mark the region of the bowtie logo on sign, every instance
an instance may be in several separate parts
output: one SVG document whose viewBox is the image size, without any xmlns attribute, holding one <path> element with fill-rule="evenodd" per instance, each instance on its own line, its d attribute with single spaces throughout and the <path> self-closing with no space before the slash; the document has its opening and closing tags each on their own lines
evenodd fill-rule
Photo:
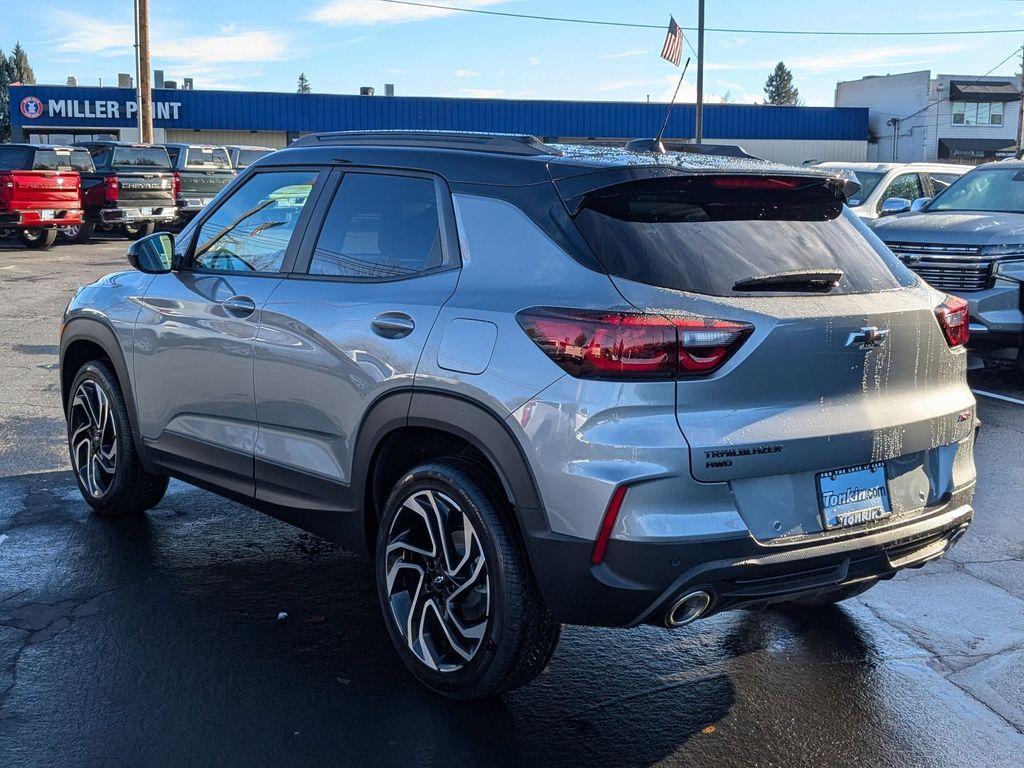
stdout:
<svg viewBox="0 0 1024 768">
<path fill-rule="evenodd" d="M 30 119 L 35 119 L 39 117 L 43 114 L 43 104 L 41 100 L 34 96 L 30 96 L 21 100 L 20 105 L 20 110 L 23 116 Z"/>
</svg>

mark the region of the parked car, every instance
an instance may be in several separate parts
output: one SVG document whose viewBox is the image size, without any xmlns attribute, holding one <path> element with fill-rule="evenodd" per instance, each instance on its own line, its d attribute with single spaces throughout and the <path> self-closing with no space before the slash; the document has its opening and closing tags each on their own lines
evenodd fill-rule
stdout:
<svg viewBox="0 0 1024 768">
<path fill-rule="evenodd" d="M 244 169 L 260 158 L 276 150 L 272 148 L 259 146 L 235 145 L 229 145 L 226 147 L 231 159 L 232 167 L 238 170 Z"/>
<path fill-rule="evenodd" d="M 1024 292 L 1020 289 L 1024 275 L 1024 162 L 997 161 L 980 166 L 960 178 L 933 200 L 921 199 L 912 202 L 913 211 L 879 220 L 872 229 L 905 264 L 935 287 L 960 297 L 969 304 L 971 348 L 977 364 L 1023 363 L 1021 350 L 1024 333 Z"/>
<path fill-rule="evenodd" d="M 177 223 L 182 224 L 186 223 L 207 205 L 236 175 L 226 147 L 194 144 L 164 144 L 174 170 L 176 186 Z"/>
<path fill-rule="evenodd" d="M 824 162 L 817 165 L 821 168 L 854 172 L 862 188 L 848 200 L 848 206 L 862 219 L 869 220 L 892 214 L 897 209 L 883 210 L 886 201 L 895 198 L 912 200 L 936 195 L 969 170 L 970 166 L 934 163 L 908 163 Z"/>
<path fill-rule="evenodd" d="M 0 144 L 0 228 L 16 233 L 23 245 L 32 248 L 48 248 L 56 241 L 57 227 L 81 223 L 83 214 L 79 173 L 92 171 L 92 162 L 87 152 L 65 146 L 33 144 Z"/>
<path fill-rule="evenodd" d="M 449 697 L 486 697 L 525 683 L 546 667 L 563 624 L 679 626 L 724 610 L 783 602 L 819 607 L 860 593 L 897 572 L 943 556 L 973 520 L 975 402 L 965 380 L 966 305 L 918 281 L 844 205 L 844 180 L 824 172 L 736 159 L 543 144 L 533 137 L 383 131 L 314 135 L 258 161 L 176 237 L 162 232 L 132 245 L 127 255 L 134 268 L 80 289 L 64 315 L 59 358 L 72 464 L 83 496 L 102 515 L 138 514 L 161 501 L 170 475 L 208 488 L 374 556 L 379 604 L 399 657 L 422 683 Z"/>
<path fill-rule="evenodd" d="M 84 219 L 81 225 L 62 228 L 61 237 L 78 243 L 90 240 L 97 226 L 107 230 L 121 229 L 129 239 L 137 239 L 152 233 L 156 225 L 173 223 L 176 215 L 176 199 L 175 179 L 166 150 L 162 146 L 109 141 L 94 141 L 74 145 L 88 151 L 94 163 L 94 170 L 81 173 Z"/>
</svg>

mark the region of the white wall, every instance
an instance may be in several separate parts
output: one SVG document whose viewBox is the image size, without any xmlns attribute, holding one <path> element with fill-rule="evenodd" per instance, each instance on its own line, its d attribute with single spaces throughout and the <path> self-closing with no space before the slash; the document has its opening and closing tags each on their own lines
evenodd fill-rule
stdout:
<svg viewBox="0 0 1024 768">
<path fill-rule="evenodd" d="M 869 127 L 879 138 L 878 143 L 869 145 L 866 160 L 874 162 L 888 162 L 893 160 L 893 128 L 885 123 L 892 117 L 901 118 L 897 148 L 897 162 L 922 161 L 926 159 L 926 130 L 928 112 L 930 72 L 925 70 L 909 73 L 865 78 L 837 83 L 835 103 L 836 107 L 867 107 L 869 111 Z"/>
<path fill-rule="evenodd" d="M 929 108 L 927 126 L 927 159 L 933 160 L 938 158 L 938 140 L 944 138 L 983 139 L 1005 139 L 1008 144 L 1014 144 L 1016 140 L 1021 105 L 1019 101 L 1007 102 L 1004 106 L 1004 121 L 1002 126 L 978 126 L 956 125 L 952 124 L 952 105 L 949 100 L 950 80 L 962 80 L 1004 82 L 1013 82 L 1019 93 L 1020 89 L 1020 79 L 1015 77 L 972 77 L 938 74 L 932 83 L 931 100 L 943 99 Z"/>
<path fill-rule="evenodd" d="M 859 162 L 865 160 L 869 145 L 866 140 L 783 140 L 725 139 L 710 139 L 708 143 L 738 145 L 751 154 L 764 159 L 798 166 L 809 161 L 844 161 Z"/>
</svg>

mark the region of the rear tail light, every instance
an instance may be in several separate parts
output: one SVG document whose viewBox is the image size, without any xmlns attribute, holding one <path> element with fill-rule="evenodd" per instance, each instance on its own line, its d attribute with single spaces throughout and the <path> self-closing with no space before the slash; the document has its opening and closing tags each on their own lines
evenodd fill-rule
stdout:
<svg viewBox="0 0 1024 768">
<path fill-rule="evenodd" d="M 745 323 L 699 317 L 669 317 L 648 314 L 547 308 L 534 308 L 518 312 L 517 320 L 533 341 L 555 362 L 567 372 L 578 378 L 609 379 L 670 379 L 675 377 L 707 374 L 719 368 L 753 330 L 753 326 Z"/>
<path fill-rule="evenodd" d="M 934 311 L 948 343 L 951 347 L 965 345 L 969 339 L 969 310 L 967 301 L 955 296 L 947 294 L 944 301 Z"/>
<path fill-rule="evenodd" d="M 807 179 L 798 179 L 779 177 L 757 176 L 741 176 L 724 176 L 712 177 L 710 182 L 713 187 L 721 189 L 740 190 L 791 190 L 807 183 Z"/>
<path fill-rule="evenodd" d="M 8 173 L 0 173 L 0 203 L 10 203 L 13 198 L 14 182 L 12 174 Z"/>
<path fill-rule="evenodd" d="M 179 172 L 175 171 L 173 174 L 171 186 L 172 196 L 173 198 L 177 199 L 179 195 L 181 186 L 181 180 Z"/>
<path fill-rule="evenodd" d="M 119 198 L 119 187 L 118 178 L 115 176 L 108 176 L 104 178 L 103 186 L 104 190 L 104 197 L 106 202 L 117 202 Z"/>
</svg>

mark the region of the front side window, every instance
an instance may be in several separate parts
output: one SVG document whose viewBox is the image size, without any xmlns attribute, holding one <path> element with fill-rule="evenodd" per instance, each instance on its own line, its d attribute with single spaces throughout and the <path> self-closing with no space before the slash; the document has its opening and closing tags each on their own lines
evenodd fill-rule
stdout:
<svg viewBox="0 0 1024 768">
<path fill-rule="evenodd" d="M 434 182 L 426 178 L 356 173 L 347 173 L 343 178 L 328 212 L 312 257 L 309 274 L 359 279 L 393 279 L 411 276 L 445 266 L 439 223 L 437 197 Z"/>
<path fill-rule="evenodd" d="M 904 198 L 912 201 L 924 196 L 919 176 L 917 173 L 899 175 L 892 181 L 880 200 L 879 199 L 878 210 L 880 211 L 885 199 L 894 198 Z"/>
<path fill-rule="evenodd" d="M 933 173 L 929 173 L 935 194 L 937 194 L 947 188 L 963 174 L 943 173 Z"/>
<path fill-rule="evenodd" d="M 196 240 L 193 264 L 197 269 L 217 271 L 272 272 L 280 271 L 288 245 L 317 178 L 316 171 L 281 171 L 256 174 L 221 205 L 214 212 L 202 225 Z"/>
</svg>

